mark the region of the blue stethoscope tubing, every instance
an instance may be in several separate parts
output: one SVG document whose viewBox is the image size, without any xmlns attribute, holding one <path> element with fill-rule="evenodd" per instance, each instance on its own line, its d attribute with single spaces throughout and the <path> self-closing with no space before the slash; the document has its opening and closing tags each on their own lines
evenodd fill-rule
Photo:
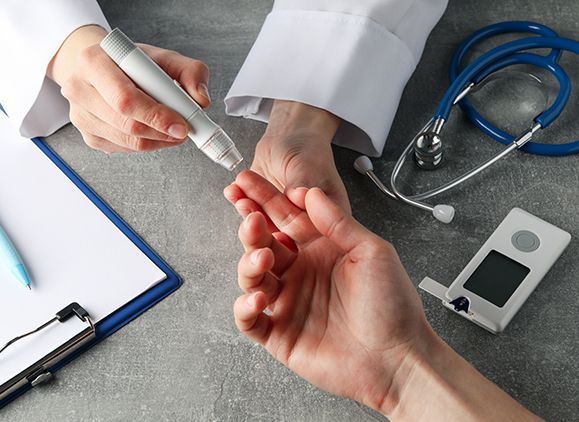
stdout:
<svg viewBox="0 0 579 422">
<path fill-rule="evenodd" d="M 563 51 L 569 51 L 579 54 L 579 41 L 562 38 L 552 29 L 538 23 L 523 21 L 509 21 L 488 26 L 474 33 L 459 46 L 453 57 L 450 68 L 451 84 L 435 113 L 434 119 L 440 118 L 447 121 L 455 100 L 467 85 L 472 83 L 477 84 L 493 73 L 506 67 L 518 64 L 530 64 L 544 69 L 554 75 L 559 85 L 559 93 L 553 104 L 533 120 L 545 129 L 559 117 L 568 101 L 571 93 L 571 85 L 570 78 L 558 63 Z M 482 55 L 464 69 L 460 70 L 462 60 L 473 46 L 491 37 L 507 33 L 529 33 L 539 35 L 538 37 L 531 37 L 510 42 L 499 46 Z M 515 137 L 495 126 L 483 117 L 474 107 L 466 97 L 459 102 L 460 107 L 472 123 L 491 138 L 505 145 L 512 143 Z M 529 141 L 520 149 L 533 154 L 552 156 L 561 156 L 579 153 L 579 141 L 562 144 L 545 144 Z M 553 50 L 545 56 L 526 52 L 538 48 L 549 48 Z"/>
<path fill-rule="evenodd" d="M 555 31 L 543 25 L 526 21 L 508 21 L 488 26 L 474 33 L 460 44 L 453 57 L 450 69 L 451 84 L 432 118 L 410 142 L 398 159 L 390 176 L 390 187 L 386 186 L 374 173 L 372 163 L 368 157 L 360 155 L 353 165 L 357 171 L 368 176 L 381 191 L 392 198 L 423 210 L 431 212 L 436 219 L 445 223 L 451 223 L 455 213 L 454 207 L 445 204 L 431 205 L 422 201 L 433 197 L 460 185 L 492 165 L 514 150 L 520 149 L 529 153 L 547 156 L 561 156 L 579 153 L 579 140 L 560 144 L 544 144 L 531 141 L 535 132 L 546 128 L 560 116 L 570 97 L 571 91 L 571 80 L 558 63 L 563 51 L 569 51 L 579 55 L 579 41 L 559 37 Z M 542 68 L 551 73 L 558 81 L 559 91 L 556 99 L 547 109 L 535 117 L 530 128 L 516 137 L 496 127 L 482 116 L 466 97 L 468 93 L 483 85 L 486 78 L 498 71 L 517 64 L 527 64 Z M 493 139 L 507 146 L 504 150 L 458 177 L 438 187 L 419 194 L 405 195 L 397 187 L 397 179 L 404 164 L 413 153 L 420 167 L 430 169 L 435 168 L 442 162 L 441 141 L 440 134 L 455 104 L 459 105 L 476 127 Z M 461 64 L 466 54 L 478 43 L 489 38 L 505 33 L 527 33 L 536 35 L 500 45 L 477 58 L 470 64 L 461 70 Z M 548 55 L 541 55 L 529 52 L 529 50 L 542 49 L 552 49 Z"/>
</svg>

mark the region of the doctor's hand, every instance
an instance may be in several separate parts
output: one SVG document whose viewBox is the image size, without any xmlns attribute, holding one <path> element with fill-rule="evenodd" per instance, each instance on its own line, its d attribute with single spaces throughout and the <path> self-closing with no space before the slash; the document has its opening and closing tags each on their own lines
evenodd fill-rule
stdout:
<svg viewBox="0 0 579 422">
<path fill-rule="evenodd" d="M 287 188 L 304 187 L 320 187 L 324 192 L 344 209 L 350 212 L 350 206 L 347 192 L 335 166 L 331 144 L 333 138 L 340 123 L 339 118 L 324 110 L 300 103 L 290 101 L 276 100 L 273 106 L 265 134 L 256 146 L 255 155 L 251 169 L 267 179 L 282 192 Z"/>
<path fill-rule="evenodd" d="M 390 420 L 441 421 L 460 419 L 466 421 L 504 420 L 515 421 L 539 420 L 472 367 L 437 336 L 427 322 L 417 293 L 392 246 L 363 227 L 319 189 L 288 189 L 285 196 L 277 188 L 255 173 L 248 171 L 239 174 L 235 183 L 225 189 L 224 194 L 235 206 L 249 212 L 238 232 L 245 251 L 238 265 L 238 282 L 245 293 L 234 304 L 235 323 L 243 333 L 260 344 L 280 362 L 319 388 L 362 402 L 387 416 Z"/>
<path fill-rule="evenodd" d="M 70 120 L 78 128 L 87 144 L 92 148 L 106 152 L 150 151 L 182 144 L 187 137 L 188 127 L 186 122 L 178 113 L 159 103 L 138 88 L 106 54 L 100 47 L 99 43 L 107 33 L 103 28 L 94 25 L 79 28 L 69 36 L 51 62 L 48 69 L 47 75 L 61 86 L 61 91 L 70 103 Z M 175 52 L 147 45 L 139 45 L 149 55 L 174 79 L 180 82 L 187 92 L 203 107 L 207 107 L 210 103 L 207 87 L 209 74 L 207 66 L 199 61 L 188 58 Z"/>
</svg>

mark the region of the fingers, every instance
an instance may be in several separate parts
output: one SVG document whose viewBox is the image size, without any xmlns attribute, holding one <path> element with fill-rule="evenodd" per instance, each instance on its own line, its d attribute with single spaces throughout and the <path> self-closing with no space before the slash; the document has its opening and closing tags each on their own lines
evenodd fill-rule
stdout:
<svg viewBox="0 0 579 422">
<path fill-rule="evenodd" d="M 276 239 L 268 229 L 265 219 L 262 214 L 257 212 L 249 215 L 240 226 L 239 233 L 239 237 L 245 249 L 247 254 L 251 254 L 253 251 L 268 248 L 272 252 L 271 256 L 272 260 L 271 266 L 262 271 L 264 272 L 271 271 L 278 276 L 285 272 L 297 257 L 296 253 L 284 245 L 287 241 L 282 234 L 280 237 L 284 241 L 282 243 Z M 254 264 L 251 269 L 259 268 L 259 264 Z M 264 256 L 263 259 L 269 259 Z"/>
<path fill-rule="evenodd" d="M 158 141 L 130 135 L 123 133 L 114 127 L 109 125 L 85 110 L 82 109 L 72 108 L 70 115 L 71 120 L 75 126 L 82 128 L 81 133 L 85 141 L 91 148 L 107 152 L 151 151 L 169 147 L 183 143 L 183 139 L 172 143 L 162 141 Z"/>
<path fill-rule="evenodd" d="M 108 153 L 131 152 L 131 150 L 124 148 L 105 139 L 91 134 L 80 132 L 86 144 L 93 149 Z"/>
<path fill-rule="evenodd" d="M 298 251 L 297 245 L 295 243 L 288 235 L 282 232 L 272 232 L 272 236 L 282 245 L 289 249 L 291 251 L 295 253 L 299 252 Z"/>
<path fill-rule="evenodd" d="M 83 76 L 100 94 L 106 103 L 116 112 L 127 118 L 133 119 L 169 136 L 179 139 L 183 139 L 187 136 L 188 128 L 187 124 L 179 114 L 168 107 L 158 103 L 138 88 L 106 54 L 99 46 L 95 45 L 84 50 L 79 59 L 80 72 Z"/>
<path fill-rule="evenodd" d="M 259 212 L 263 214 L 266 220 L 268 229 L 271 233 L 279 232 L 279 230 L 267 215 L 264 214 L 260 206 L 254 201 L 246 197 L 244 192 L 234 182 L 232 184 L 226 187 L 223 192 L 226 199 L 233 204 L 240 216 L 245 219 L 250 214 L 254 212 Z"/>
<path fill-rule="evenodd" d="M 309 190 L 305 198 L 305 202 L 306 210 L 315 228 L 323 235 L 331 240 L 346 253 L 349 252 L 362 243 L 371 239 L 375 240 L 375 235 L 366 229 L 351 216 L 327 197 L 320 188 L 314 188 Z"/>
<path fill-rule="evenodd" d="M 211 102 L 210 96 L 208 91 L 209 75 L 209 70 L 206 64 L 198 60 L 195 60 L 172 51 L 162 49 L 144 44 L 140 44 L 140 47 L 156 61 L 173 79 L 178 81 L 182 86 L 200 106 L 204 108 L 209 106 Z"/>
<path fill-rule="evenodd" d="M 190 128 L 185 119 L 172 109 L 158 102 L 143 91 L 127 76 L 99 46 L 98 42 L 104 35 L 101 28 L 95 32 L 93 27 L 90 38 L 85 34 L 70 38 L 49 66 L 49 76 L 61 85 L 63 94 L 69 101 L 76 117 L 75 124 L 84 136 L 87 143 L 107 151 L 114 150 L 138 151 L 159 149 L 163 146 L 154 142 L 165 141 L 170 145 L 177 145 L 186 138 Z M 210 72 L 205 64 L 171 51 L 149 46 L 141 47 L 171 76 L 181 84 L 197 103 L 204 107 L 210 104 L 207 86 Z M 107 142 L 117 145 L 122 148 L 111 147 Z M 95 43 L 87 45 L 87 40 Z M 93 115 L 96 119 L 88 118 Z"/>
<path fill-rule="evenodd" d="M 116 129 L 125 135 L 160 141 L 173 142 L 181 142 L 181 140 L 173 138 L 164 133 L 150 127 L 145 124 L 116 112 L 107 104 L 96 89 L 85 81 L 77 78 L 70 78 L 62 88 L 62 94 L 68 99 L 71 104 L 71 111 L 82 110 L 95 116 L 106 124 Z M 109 138 L 111 142 L 123 145 L 123 139 Z M 86 131 L 85 127 L 81 126 L 82 130 Z"/>
<path fill-rule="evenodd" d="M 247 294 L 243 295 L 236 300 L 234 307 L 234 311 L 235 321 L 238 329 L 250 338 L 262 345 L 266 343 L 270 334 L 272 321 L 263 311 L 267 305 L 264 294 L 260 291 L 255 293 Z"/>
<path fill-rule="evenodd" d="M 285 233 L 289 236 L 298 244 L 308 242 L 319 236 L 319 234 L 304 211 L 292 203 L 284 194 L 280 192 L 269 182 L 257 174 L 251 171 L 243 171 L 236 177 L 236 184 L 245 195 L 248 198 L 254 201 L 272 221 L 279 230 Z"/>
<path fill-rule="evenodd" d="M 292 188 L 286 189 L 285 194 L 292 203 L 301 209 L 305 211 L 305 198 L 307 193 L 309 189 L 305 187 L 299 187 L 297 188 Z"/>
<path fill-rule="evenodd" d="M 267 248 L 262 249 L 256 249 L 246 253 L 241 259 L 238 266 L 238 279 L 239 285 L 244 292 L 249 293 L 259 291 L 265 294 L 266 302 L 268 305 L 274 302 L 278 295 L 280 288 L 280 282 L 268 272 L 272 269 L 274 262 L 273 252 Z"/>
</svg>

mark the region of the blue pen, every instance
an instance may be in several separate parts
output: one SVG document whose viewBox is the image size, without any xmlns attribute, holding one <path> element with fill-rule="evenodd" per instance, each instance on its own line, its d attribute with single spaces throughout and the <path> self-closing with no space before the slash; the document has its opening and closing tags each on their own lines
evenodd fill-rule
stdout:
<svg viewBox="0 0 579 422">
<path fill-rule="evenodd" d="M 18 253 L 2 227 L 0 225 L 0 263 L 11 272 L 19 282 L 30 289 L 31 282 L 28 273 Z"/>
</svg>

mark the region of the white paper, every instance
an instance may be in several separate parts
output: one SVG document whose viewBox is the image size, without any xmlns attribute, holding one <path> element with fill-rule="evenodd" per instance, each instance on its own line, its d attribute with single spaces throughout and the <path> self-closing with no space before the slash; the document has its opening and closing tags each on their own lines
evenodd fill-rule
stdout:
<svg viewBox="0 0 579 422">
<path fill-rule="evenodd" d="M 54 317 L 56 312 L 76 301 L 87 310 L 96 323 L 166 277 L 164 273 L 129 240 L 31 141 L 18 135 L 4 114 L 0 113 L 0 222 L 19 251 L 32 279 L 32 290 L 27 289 L 16 281 L 7 269 L 0 267 L 0 347 L 11 339 L 33 329 Z M 0 354 L 0 385 L 81 331 L 86 325 L 68 321 L 56 325 L 46 332 L 14 345 Z"/>
</svg>

